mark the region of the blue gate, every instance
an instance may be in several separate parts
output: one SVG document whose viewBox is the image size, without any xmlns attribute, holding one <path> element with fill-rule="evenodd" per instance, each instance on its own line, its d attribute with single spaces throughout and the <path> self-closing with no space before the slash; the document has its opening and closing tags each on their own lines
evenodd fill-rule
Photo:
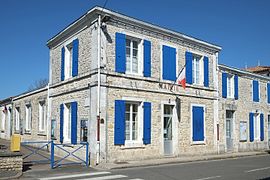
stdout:
<svg viewBox="0 0 270 180">
<path fill-rule="evenodd" d="M 66 144 L 60 144 L 56 143 L 53 141 L 30 141 L 26 142 L 21 142 L 21 146 L 28 150 L 27 154 L 23 157 L 24 162 L 27 158 L 29 161 L 27 162 L 36 163 L 46 163 L 50 164 L 51 168 L 51 169 L 65 165 L 74 164 L 80 164 L 84 165 L 88 167 L 89 165 L 89 143 L 87 142 L 80 142 L 82 143 L 76 145 Z M 85 149 L 85 153 L 84 158 L 81 158 L 75 153 L 78 152 Z M 71 157 L 76 160 L 76 162 L 69 159 Z M 58 156 L 61 154 L 66 154 L 62 157 Z M 58 151 L 57 155 L 56 156 L 55 152 Z"/>
</svg>

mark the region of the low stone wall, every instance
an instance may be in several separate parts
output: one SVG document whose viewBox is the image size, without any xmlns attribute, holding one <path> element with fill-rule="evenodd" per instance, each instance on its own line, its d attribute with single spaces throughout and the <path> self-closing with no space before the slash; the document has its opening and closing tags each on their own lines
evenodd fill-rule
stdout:
<svg viewBox="0 0 270 180">
<path fill-rule="evenodd" d="M 13 171 L 22 172 L 23 163 L 22 156 L 20 153 L 4 152 L 0 152 L 0 172 L 3 171 Z"/>
</svg>

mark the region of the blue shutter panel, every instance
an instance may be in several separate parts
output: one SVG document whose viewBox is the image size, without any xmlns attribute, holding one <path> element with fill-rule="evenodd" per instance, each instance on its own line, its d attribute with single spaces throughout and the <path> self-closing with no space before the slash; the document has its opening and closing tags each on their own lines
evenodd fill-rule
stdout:
<svg viewBox="0 0 270 180">
<path fill-rule="evenodd" d="M 151 77 L 151 42 L 147 40 L 144 40 L 144 72 L 143 70 L 144 77 Z"/>
<path fill-rule="evenodd" d="M 71 144 L 77 144 L 77 111 L 78 107 L 77 102 L 72 102 L 71 105 Z"/>
<path fill-rule="evenodd" d="M 74 77 L 78 75 L 78 63 L 79 47 L 79 40 L 77 39 L 76 38 L 73 42 L 73 48 L 72 46 L 73 51 L 72 58 L 72 77 Z"/>
<path fill-rule="evenodd" d="M 143 137 L 143 143 L 146 144 L 150 144 L 151 142 L 151 103 L 149 102 L 144 102 L 144 122 Z"/>
<path fill-rule="evenodd" d="M 193 106 L 192 109 L 192 114 L 193 120 L 192 118 L 193 126 L 193 141 L 204 141 L 204 109 L 203 107 L 199 107 Z"/>
<path fill-rule="evenodd" d="M 222 96 L 223 98 L 227 98 L 227 73 L 224 73 L 223 71 L 222 76 Z"/>
<path fill-rule="evenodd" d="M 238 98 L 238 75 L 235 75 L 234 78 L 234 90 L 235 90 L 234 94 L 236 101 Z"/>
<path fill-rule="evenodd" d="M 263 141 L 264 141 L 264 114 L 260 114 L 260 140 Z"/>
<path fill-rule="evenodd" d="M 249 130 L 250 138 L 250 142 L 253 142 L 254 140 L 254 115 L 255 114 L 251 113 L 249 115 Z"/>
<path fill-rule="evenodd" d="M 189 84 L 193 84 L 192 71 L 192 62 L 193 58 L 192 60 L 193 56 L 192 53 L 188 52 L 185 53 L 186 63 L 186 82 Z"/>
<path fill-rule="evenodd" d="M 61 80 L 62 82 L 65 78 L 65 47 L 62 47 L 61 52 Z"/>
<path fill-rule="evenodd" d="M 208 57 L 204 57 L 204 85 L 205 87 L 209 87 L 209 61 Z"/>
<path fill-rule="evenodd" d="M 115 48 L 115 71 L 121 73 L 125 73 L 126 69 L 126 35 L 121 33 L 116 33 Z"/>
<path fill-rule="evenodd" d="M 267 90 L 268 102 L 270 105 L 270 83 L 267 83 Z"/>
<path fill-rule="evenodd" d="M 60 106 L 60 142 L 63 143 L 63 137 L 64 139 L 63 134 L 63 122 L 64 118 L 63 120 L 64 116 L 64 106 L 62 103 Z"/>
<path fill-rule="evenodd" d="M 259 102 L 259 85 L 258 81 L 254 80 L 253 81 L 253 101 L 255 102 Z"/>
<path fill-rule="evenodd" d="M 115 100 L 115 115 L 114 134 L 114 144 L 117 145 L 124 145 L 125 141 L 125 101 L 121 100 Z"/>
<path fill-rule="evenodd" d="M 163 45 L 163 65 L 162 63 L 163 71 L 163 78 L 164 80 L 168 80 L 175 81 L 176 79 L 176 49 L 168 46 Z"/>
</svg>

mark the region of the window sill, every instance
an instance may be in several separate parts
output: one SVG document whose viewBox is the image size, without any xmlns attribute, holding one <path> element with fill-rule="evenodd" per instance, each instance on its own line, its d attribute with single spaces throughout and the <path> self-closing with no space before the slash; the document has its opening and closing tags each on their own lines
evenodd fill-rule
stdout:
<svg viewBox="0 0 270 180">
<path fill-rule="evenodd" d="M 1 134 L 2 133 L 6 132 L 4 130 L 0 130 Z"/>
<path fill-rule="evenodd" d="M 196 145 L 206 145 L 206 142 L 204 141 L 192 141 L 191 144 L 191 146 Z"/>
<path fill-rule="evenodd" d="M 31 132 L 28 130 L 27 132 L 26 130 L 24 134 L 29 135 L 31 135 Z"/>
<path fill-rule="evenodd" d="M 143 148 L 144 150 L 145 146 L 143 143 L 144 142 L 128 142 L 126 141 L 124 146 L 121 146 L 121 149 L 139 149 Z"/>
<path fill-rule="evenodd" d="M 37 135 L 40 136 L 48 136 L 44 133 L 46 132 L 38 132 Z"/>
</svg>

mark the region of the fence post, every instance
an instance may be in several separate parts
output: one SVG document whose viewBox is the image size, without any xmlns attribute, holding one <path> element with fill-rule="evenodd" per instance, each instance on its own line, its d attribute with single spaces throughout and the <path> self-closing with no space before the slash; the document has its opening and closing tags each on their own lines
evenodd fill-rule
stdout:
<svg viewBox="0 0 270 180">
<path fill-rule="evenodd" d="M 51 141 L 51 160 L 50 165 L 51 163 L 51 169 L 55 168 L 54 167 L 54 143 L 55 142 Z"/>
<path fill-rule="evenodd" d="M 89 164 L 89 148 L 88 150 L 89 146 L 89 144 L 90 143 L 86 142 L 86 165 L 88 168 Z"/>
</svg>

